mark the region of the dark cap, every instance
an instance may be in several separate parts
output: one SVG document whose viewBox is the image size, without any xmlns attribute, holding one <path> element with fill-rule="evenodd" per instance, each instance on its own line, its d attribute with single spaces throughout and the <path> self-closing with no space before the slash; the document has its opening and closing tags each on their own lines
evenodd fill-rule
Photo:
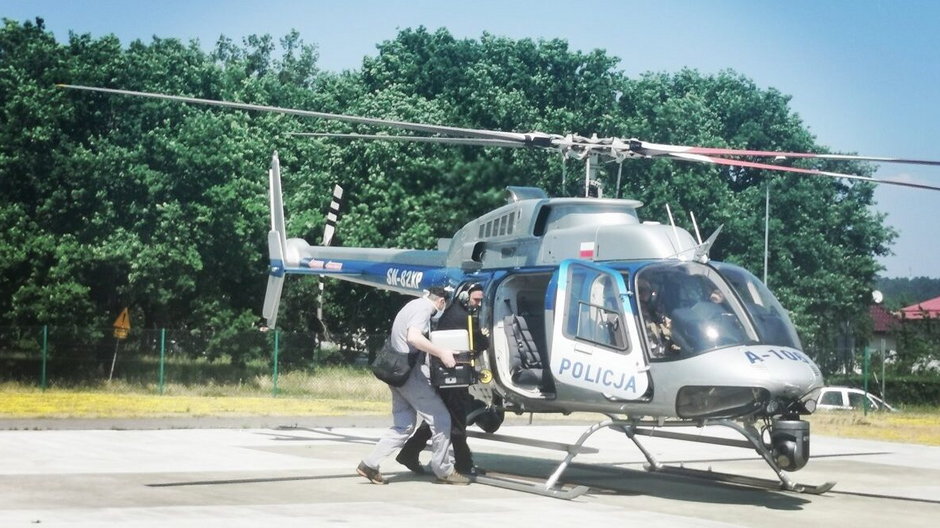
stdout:
<svg viewBox="0 0 940 528">
<path fill-rule="evenodd" d="M 436 287 L 436 286 L 428 289 L 429 294 L 445 299 L 445 300 L 449 298 L 448 293 L 443 287 Z"/>
<path fill-rule="evenodd" d="M 468 293 L 472 293 L 478 291 L 483 291 L 483 288 L 481 284 L 478 283 L 471 285 L 467 290 Z"/>
</svg>

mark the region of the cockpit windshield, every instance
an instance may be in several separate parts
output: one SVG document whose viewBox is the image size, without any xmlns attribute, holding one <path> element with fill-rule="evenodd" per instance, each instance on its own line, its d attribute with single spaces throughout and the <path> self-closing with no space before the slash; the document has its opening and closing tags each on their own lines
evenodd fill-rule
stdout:
<svg viewBox="0 0 940 528">
<path fill-rule="evenodd" d="M 644 267 L 635 276 L 634 289 L 652 360 L 665 360 L 696 355 L 714 349 L 759 342 L 757 333 L 747 316 L 745 309 L 737 299 L 729 285 L 715 269 L 695 262 L 663 262 Z"/>
<path fill-rule="evenodd" d="M 796 331 L 786 311 L 766 286 L 752 274 L 743 268 L 731 264 L 712 262 L 718 271 L 731 285 L 744 303 L 744 307 L 750 314 L 756 326 L 761 342 L 765 344 L 790 347 L 799 350 L 803 350 Z"/>
</svg>

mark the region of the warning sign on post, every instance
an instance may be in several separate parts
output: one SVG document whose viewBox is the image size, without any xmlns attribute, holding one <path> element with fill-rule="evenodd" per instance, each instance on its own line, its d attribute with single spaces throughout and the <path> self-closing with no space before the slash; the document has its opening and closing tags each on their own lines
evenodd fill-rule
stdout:
<svg viewBox="0 0 940 528">
<path fill-rule="evenodd" d="M 129 311 L 127 307 L 125 307 L 113 324 L 114 332 L 114 337 L 118 339 L 123 339 L 127 338 L 129 330 L 131 329 L 131 325 L 129 317 Z"/>
</svg>

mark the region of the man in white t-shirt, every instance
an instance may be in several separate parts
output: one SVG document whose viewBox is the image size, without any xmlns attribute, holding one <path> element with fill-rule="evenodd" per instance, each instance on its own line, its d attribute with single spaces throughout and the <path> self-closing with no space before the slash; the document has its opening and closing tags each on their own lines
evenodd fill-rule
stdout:
<svg viewBox="0 0 940 528">
<path fill-rule="evenodd" d="M 453 461 L 450 451 L 451 418 L 447 408 L 429 381 L 429 370 L 425 361 L 419 359 L 405 383 L 400 387 L 391 387 L 393 425 L 378 442 L 372 452 L 364 458 L 357 468 L 357 473 L 376 484 L 387 484 L 379 469 L 380 462 L 402 447 L 414 430 L 419 417 L 430 426 L 432 433 L 431 439 L 432 453 L 430 467 L 440 483 L 457 484 L 469 484 L 469 479 L 454 470 Z M 426 296 L 410 301 L 398 312 L 393 323 L 389 342 L 396 351 L 403 353 L 416 353 L 421 352 L 437 356 L 447 368 L 456 365 L 454 357 L 455 351 L 434 345 L 428 338 L 431 318 L 446 307 L 447 293 L 443 288 L 431 288 Z"/>
</svg>

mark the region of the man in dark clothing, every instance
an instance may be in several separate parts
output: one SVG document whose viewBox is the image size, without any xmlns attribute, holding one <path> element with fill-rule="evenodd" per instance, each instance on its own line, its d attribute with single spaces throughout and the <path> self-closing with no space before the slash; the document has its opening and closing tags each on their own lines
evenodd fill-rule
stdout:
<svg viewBox="0 0 940 528">
<path fill-rule="evenodd" d="M 473 464 L 471 452 L 467 444 L 466 428 L 467 424 L 466 418 L 469 405 L 472 400 L 466 387 L 437 389 L 451 416 L 451 441 L 454 452 L 454 466 L 456 472 L 470 476 L 475 476 L 477 471 Z M 436 330 L 461 329 L 468 329 L 468 318 L 472 318 L 478 311 L 483 299 L 483 289 L 478 283 L 467 288 L 465 298 L 461 298 L 462 294 L 443 313 L 437 324 Z M 431 436 L 430 427 L 423 422 L 402 448 L 395 460 L 416 473 L 424 473 L 424 469 L 419 460 L 419 454 L 425 447 Z M 471 338 L 474 351 L 485 350 L 485 338 L 474 318 Z"/>
</svg>

